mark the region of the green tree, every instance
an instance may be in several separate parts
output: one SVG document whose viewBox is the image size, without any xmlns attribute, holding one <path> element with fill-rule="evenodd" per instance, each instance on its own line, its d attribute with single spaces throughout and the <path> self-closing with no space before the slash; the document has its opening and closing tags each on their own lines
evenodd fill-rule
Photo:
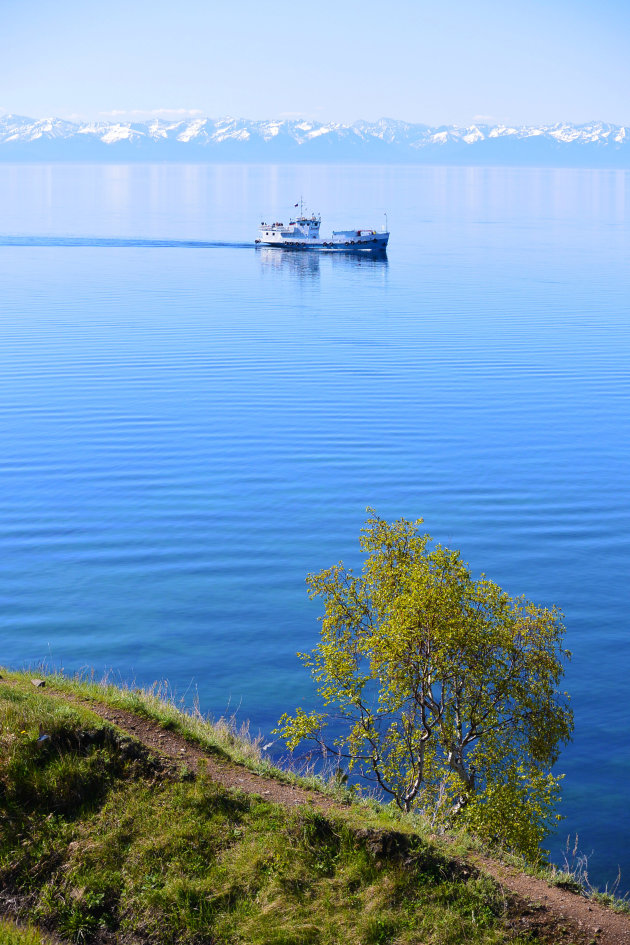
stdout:
<svg viewBox="0 0 630 945">
<path fill-rule="evenodd" d="M 561 745 L 570 739 L 573 723 L 567 695 L 558 689 L 568 651 L 562 648 L 563 628 L 559 611 L 512 598 L 483 575 L 475 580 L 458 552 L 433 544 L 431 537 L 418 531 L 423 520 L 387 523 L 370 510 L 359 544 L 367 559 L 359 577 L 339 564 L 307 577 L 311 597 L 324 599 L 321 641 L 311 654 L 298 654 L 315 678 L 323 710 L 283 715 L 277 730 L 293 750 L 306 739 L 346 760 L 347 767 L 372 780 L 403 810 L 420 809 L 436 824 L 467 823 L 475 832 L 535 859 L 540 843 L 555 820 L 560 778 L 550 773 Z"/>
</svg>

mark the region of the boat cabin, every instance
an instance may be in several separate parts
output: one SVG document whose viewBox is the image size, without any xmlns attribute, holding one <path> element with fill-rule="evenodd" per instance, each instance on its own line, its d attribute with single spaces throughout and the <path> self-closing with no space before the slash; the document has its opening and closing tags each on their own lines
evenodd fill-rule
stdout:
<svg viewBox="0 0 630 945">
<path fill-rule="evenodd" d="M 318 239 L 321 218 L 314 214 L 310 217 L 300 216 L 293 220 L 286 226 L 281 222 L 268 223 L 262 222 L 259 229 L 261 241 L 281 243 L 290 240 Z"/>
</svg>

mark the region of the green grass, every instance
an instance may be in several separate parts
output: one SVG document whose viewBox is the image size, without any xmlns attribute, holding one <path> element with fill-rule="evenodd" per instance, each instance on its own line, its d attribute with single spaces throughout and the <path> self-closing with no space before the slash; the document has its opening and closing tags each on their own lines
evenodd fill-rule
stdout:
<svg viewBox="0 0 630 945">
<path fill-rule="evenodd" d="M 191 780 L 162 768 L 145 752 L 130 752 L 113 730 L 87 708 L 68 704 L 45 689 L 34 689 L 26 677 L 8 673 L 14 684 L 0 683 L 0 888 L 11 891 L 22 905 L 22 917 L 70 942 L 113 941 L 147 943 L 241 943 L 245 945 L 391 945 L 526 942 L 526 933 L 515 934 L 505 925 L 507 903 L 496 885 L 443 852 L 405 822 L 394 823 L 387 812 L 362 804 L 325 816 L 305 806 L 289 810 L 256 797 L 226 791 L 203 774 Z M 198 719 L 187 719 L 152 695 L 107 688 L 107 701 L 142 712 L 200 741 L 213 738 Z M 399 856 L 385 856 L 375 852 L 371 840 L 393 830 L 402 838 Z M 66 684 L 68 690 L 105 699 L 94 683 Z M 250 749 L 236 746 L 241 756 Z"/>
<path fill-rule="evenodd" d="M 40 931 L 31 926 L 17 926 L 7 921 L 0 919 L 0 945 L 48 945 L 49 940 L 43 937 Z"/>
</svg>

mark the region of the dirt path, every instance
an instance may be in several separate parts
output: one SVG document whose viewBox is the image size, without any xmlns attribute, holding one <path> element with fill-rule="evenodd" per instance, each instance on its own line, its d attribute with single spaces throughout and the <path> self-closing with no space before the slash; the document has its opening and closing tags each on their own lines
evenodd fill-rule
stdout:
<svg viewBox="0 0 630 945">
<path fill-rule="evenodd" d="M 194 770 L 201 762 L 210 777 L 228 788 L 259 795 L 267 800 L 291 807 L 306 804 L 323 811 L 341 809 L 341 805 L 325 795 L 297 787 L 253 773 L 246 768 L 193 745 L 180 735 L 166 730 L 157 723 L 126 710 L 115 708 L 91 700 L 87 700 L 47 687 L 47 692 L 70 702 L 80 703 L 105 720 L 135 738 L 152 751 L 167 757 L 171 761 Z M 630 915 L 617 913 L 579 895 L 548 884 L 542 880 L 526 875 L 495 860 L 477 855 L 469 855 L 470 864 L 493 877 L 504 889 L 531 906 L 522 911 L 521 930 L 538 926 L 552 926 L 558 929 L 557 942 L 571 941 L 601 945 L 630 945 Z"/>
<path fill-rule="evenodd" d="M 141 742 L 146 747 L 194 770 L 201 762 L 209 777 L 228 788 L 259 795 L 270 801 L 288 806 L 308 804 L 318 809 L 326 811 L 340 806 L 336 801 L 316 791 L 311 791 L 256 774 L 242 765 L 222 759 L 219 755 L 195 746 L 182 736 L 164 729 L 157 723 L 129 711 L 82 699 L 48 688 L 48 692 L 67 700 L 77 702 Z"/>
<path fill-rule="evenodd" d="M 630 945 L 630 915 L 616 913 L 584 897 L 529 876 L 489 858 L 475 855 L 470 855 L 469 860 L 482 871 L 489 874 L 505 889 L 552 914 L 557 918 L 575 926 L 580 933 L 588 935 L 587 941 L 595 942 L 599 945 Z"/>
</svg>

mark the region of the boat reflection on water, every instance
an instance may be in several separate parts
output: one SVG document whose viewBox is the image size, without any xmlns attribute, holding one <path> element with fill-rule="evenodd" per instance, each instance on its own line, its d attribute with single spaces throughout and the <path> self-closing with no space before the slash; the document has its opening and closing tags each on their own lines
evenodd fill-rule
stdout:
<svg viewBox="0 0 630 945">
<path fill-rule="evenodd" d="M 325 254 L 325 258 L 331 258 L 333 266 L 342 266 L 355 268 L 376 269 L 386 269 L 388 266 L 387 250 L 364 253 L 358 252 L 353 253 L 335 252 L 329 254 Z"/>
<path fill-rule="evenodd" d="M 319 254 L 313 252 L 295 251 L 265 247 L 257 247 L 256 251 L 264 268 L 283 271 L 296 275 L 300 278 L 318 278 L 320 273 L 320 265 Z"/>
<path fill-rule="evenodd" d="M 302 279 L 312 278 L 318 278 L 320 274 L 320 266 L 330 266 L 356 269 L 360 268 L 371 269 L 386 269 L 388 265 L 387 251 L 380 252 L 358 253 L 305 251 L 298 249 L 267 247 L 256 247 L 256 251 L 264 268 L 279 270 L 293 274 Z"/>
</svg>

